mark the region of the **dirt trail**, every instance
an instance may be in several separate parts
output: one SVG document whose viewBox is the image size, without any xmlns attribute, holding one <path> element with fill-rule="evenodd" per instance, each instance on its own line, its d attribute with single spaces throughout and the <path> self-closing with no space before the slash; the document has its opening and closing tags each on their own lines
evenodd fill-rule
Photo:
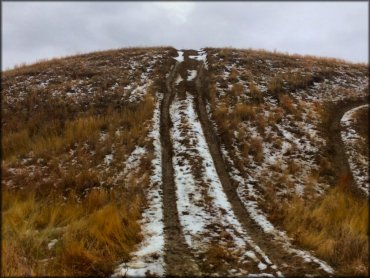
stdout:
<svg viewBox="0 0 370 278">
<path fill-rule="evenodd" d="M 271 235 L 265 234 L 262 230 L 250 217 L 247 211 L 238 196 L 236 191 L 237 185 L 233 184 L 228 174 L 228 170 L 223 159 L 218 139 L 208 118 L 204 97 L 207 87 L 207 72 L 204 67 L 204 63 L 198 62 L 198 75 L 196 79 L 196 89 L 197 93 L 196 100 L 196 107 L 209 149 L 215 165 L 216 170 L 228 199 L 237 218 L 247 231 L 254 241 L 266 254 L 284 275 L 291 276 L 295 276 L 305 274 L 310 274 L 322 276 L 329 275 L 321 269 L 316 264 L 305 262 L 301 257 L 293 255 L 285 250 L 282 244 L 275 241 Z"/>
<path fill-rule="evenodd" d="M 166 90 L 161 105 L 160 129 L 162 150 L 162 170 L 163 192 L 164 219 L 165 229 L 165 252 L 166 274 L 168 276 L 199 276 L 200 274 L 199 268 L 194 259 L 187 245 L 186 245 L 179 220 L 176 202 L 176 190 L 174 180 L 174 174 L 172 162 L 172 144 L 170 138 L 170 132 L 171 122 L 169 112 L 169 108 L 174 96 L 173 87 L 174 79 L 178 73 L 179 63 L 177 62 L 171 69 L 170 73 L 166 81 Z"/>
<path fill-rule="evenodd" d="M 341 135 L 341 126 L 340 121 L 344 114 L 348 111 L 356 107 L 369 103 L 368 97 L 364 97 L 364 98 L 344 100 L 333 103 L 325 103 L 325 109 L 327 112 L 327 120 L 323 127 L 322 132 L 327 142 L 327 146 L 326 151 L 328 152 L 328 156 L 333 167 L 333 172 L 336 174 L 332 177 L 336 180 L 332 180 L 333 184 L 341 175 L 345 175 L 347 178 L 347 185 L 351 191 L 357 195 L 361 196 L 366 197 L 363 191 L 356 186 L 351 170 L 349 165 L 348 158 L 345 152 L 345 147 Z"/>
<path fill-rule="evenodd" d="M 263 250 L 280 272 L 287 276 L 311 275 L 320 276 L 330 276 L 316 263 L 308 261 L 286 249 L 283 242 L 275 239 L 273 235 L 265 233 L 261 228 L 250 216 L 237 194 L 237 184 L 229 177 L 230 166 L 224 161 L 218 139 L 207 114 L 205 96 L 208 85 L 208 73 L 203 62 L 188 58 L 197 51 L 184 51 L 184 61 L 176 63 L 171 69 L 166 81 L 165 93 L 161 105 L 160 128 L 162 151 L 162 164 L 163 196 L 165 235 L 165 251 L 166 275 L 171 276 L 200 276 L 206 273 L 199 258 L 194 257 L 190 248 L 186 243 L 183 230 L 180 222 L 177 204 L 176 185 L 174 179 L 173 150 L 170 131 L 172 126 L 170 114 L 170 107 L 176 94 L 181 94 L 187 91 L 194 95 L 195 107 L 215 168 L 227 198 L 236 217 L 253 241 Z M 328 151 L 333 159 L 333 163 L 340 172 L 347 171 L 350 175 L 350 181 L 353 185 L 353 179 L 340 135 L 340 120 L 344 113 L 350 109 L 366 102 L 365 98 L 359 100 L 327 105 L 330 119 L 327 124 L 326 131 L 328 143 Z M 197 70 L 196 80 L 182 82 L 180 90 L 178 84 L 175 80 L 180 76 L 187 78 L 187 71 Z"/>
</svg>

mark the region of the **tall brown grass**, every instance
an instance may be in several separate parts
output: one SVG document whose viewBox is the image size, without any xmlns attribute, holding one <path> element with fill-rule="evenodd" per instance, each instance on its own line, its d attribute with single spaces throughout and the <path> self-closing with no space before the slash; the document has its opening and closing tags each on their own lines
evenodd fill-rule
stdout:
<svg viewBox="0 0 370 278">
<path fill-rule="evenodd" d="M 284 204 L 283 211 L 284 218 L 283 221 L 284 228 L 303 246 L 316 252 L 318 256 L 324 259 L 334 266 L 341 275 L 368 275 L 368 261 L 369 257 L 368 242 L 368 232 L 369 224 L 368 219 L 369 209 L 367 200 L 353 195 L 348 188 L 348 178 L 343 174 L 338 180 L 336 186 L 332 188 L 318 201 L 314 202 L 310 202 L 297 198 L 288 204 Z"/>
<path fill-rule="evenodd" d="M 104 91 L 111 85 L 112 79 L 97 78 L 89 63 L 93 61 L 104 64 L 99 58 L 103 57 L 112 62 L 112 53 L 126 60 L 127 52 L 105 52 L 27 66 L 4 73 L 7 84 L 17 84 L 16 77 L 26 78 L 31 75 L 35 75 L 59 66 L 68 80 L 52 85 L 51 89 L 61 91 L 60 96 L 52 96 L 51 91 L 45 90 L 25 90 L 23 99 L 18 100 L 14 103 L 5 103 L 6 110 L 3 116 L 2 137 L 3 171 L 2 194 L 2 247 L 1 276 L 108 276 L 121 261 L 129 259 L 129 255 L 141 240 L 140 225 L 141 211 L 145 204 L 145 190 L 149 183 L 153 146 L 147 136 L 154 107 L 154 88 L 149 88 L 142 102 L 123 105 L 119 101 L 123 95 L 104 95 Z M 68 78 L 88 78 L 100 88 L 90 104 L 83 99 L 76 102 L 63 96 L 63 92 L 72 88 Z M 113 178 L 126 167 L 123 162 L 136 146 L 147 147 L 147 153 L 141 160 L 138 169 L 127 179 L 117 179 Z M 114 152 L 114 159 L 109 168 L 104 161 L 105 155 Z M 148 54 L 145 49 L 137 49 L 132 55 Z M 58 240 L 54 247 L 48 249 L 48 243 L 54 239 Z M 74 72 L 65 70 L 74 65 L 78 66 Z M 7 188 L 8 181 L 13 183 L 14 189 Z M 121 69 L 113 74 L 126 75 Z M 105 141 L 100 140 L 103 132 L 106 136 Z M 10 168 L 17 169 L 13 173 Z"/>
<path fill-rule="evenodd" d="M 284 92 L 283 84 L 284 85 L 282 78 L 278 76 L 277 76 L 273 78 L 272 78 L 270 82 L 268 84 L 268 92 L 274 96 L 277 97 Z"/>
<path fill-rule="evenodd" d="M 2 267 L 2 275 L 6 276 L 45 275 L 106 275 L 110 273 L 117 260 L 128 258 L 129 254 L 140 240 L 140 228 L 137 221 L 140 217 L 140 209 L 143 199 L 132 192 L 125 196 L 120 193 L 103 190 L 92 191 L 82 202 L 77 202 L 73 197 L 65 201 L 52 198 L 37 199 L 34 194 L 22 194 L 3 189 L 3 227 L 2 232 L 3 246 Z M 59 240 L 53 249 L 48 250 L 48 243 L 55 238 Z M 131 202 L 116 202 L 118 197 L 131 198 Z"/>
</svg>

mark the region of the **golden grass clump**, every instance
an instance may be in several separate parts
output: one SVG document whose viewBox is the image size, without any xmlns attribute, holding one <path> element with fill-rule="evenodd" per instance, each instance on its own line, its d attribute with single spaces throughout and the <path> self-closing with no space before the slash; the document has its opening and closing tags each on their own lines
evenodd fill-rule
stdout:
<svg viewBox="0 0 370 278">
<path fill-rule="evenodd" d="M 307 203 L 301 199 L 297 198 L 283 207 L 284 215 L 283 225 L 288 232 L 293 235 L 298 242 L 303 246 L 309 249 L 313 249 L 317 255 L 327 261 L 338 269 L 338 273 L 345 275 L 368 275 L 368 203 L 366 199 L 355 196 L 348 189 L 348 179 L 344 174 L 338 179 L 337 186 L 329 190 L 328 193 L 319 200 L 312 203 Z"/>
<path fill-rule="evenodd" d="M 80 203 L 71 198 L 66 201 L 58 200 L 37 199 L 34 194 L 20 194 L 3 189 L 3 254 L 7 255 L 2 257 L 2 275 L 62 275 L 108 275 L 117 260 L 128 258 L 136 243 L 140 241 L 140 227 L 137 221 L 140 217 L 141 198 L 136 195 L 124 197 L 131 198 L 130 205 L 125 202 L 116 202 L 116 198 L 123 194 L 109 192 L 105 190 L 94 190 L 84 199 Z M 48 248 L 48 243 L 54 239 L 58 240 L 54 248 Z"/>
<path fill-rule="evenodd" d="M 259 89 L 258 88 L 254 83 L 250 83 L 249 85 L 250 95 L 254 103 L 263 103 L 263 96 Z"/>
<path fill-rule="evenodd" d="M 231 92 L 234 96 L 240 96 L 243 92 L 243 85 L 239 83 L 236 83 L 232 85 Z"/>
<path fill-rule="evenodd" d="M 270 82 L 268 84 L 268 92 L 275 96 L 277 96 L 284 92 L 283 85 L 283 81 L 280 77 L 276 76 L 277 77 L 272 78 Z"/>
<path fill-rule="evenodd" d="M 257 108 L 253 105 L 243 103 L 239 103 L 235 105 L 235 108 L 234 115 L 239 118 L 240 121 L 250 120 L 254 120 L 256 116 L 257 110 Z"/>
<path fill-rule="evenodd" d="M 238 71 L 234 68 L 232 69 L 231 69 L 229 77 L 229 81 L 234 83 L 235 82 L 239 81 L 238 80 L 238 75 L 239 75 Z"/>
<path fill-rule="evenodd" d="M 303 75 L 299 73 L 288 73 L 284 75 L 284 78 L 288 85 L 293 89 L 297 90 L 306 88 L 313 83 L 313 77 L 309 75 Z"/>
<path fill-rule="evenodd" d="M 278 97 L 280 105 L 283 108 L 289 113 L 294 113 L 295 111 L 295 107 L 293 101 L 293 100 L 289 95 L 285 94 L 284 94 Z"/>
</svg>

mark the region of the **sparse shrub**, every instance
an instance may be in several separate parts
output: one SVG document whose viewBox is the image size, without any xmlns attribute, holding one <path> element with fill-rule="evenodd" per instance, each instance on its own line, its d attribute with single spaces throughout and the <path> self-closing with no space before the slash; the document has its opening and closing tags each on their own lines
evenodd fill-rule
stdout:
<svg viewBox="0 0 370 278">
<path fill-rule="evenodd" d="M 300 163 L 295 159 L 290 159 L 292 160 L 289 160 L 287 164 L 288 170 L 290 174 L 294 175 L 298 172 L 300 171 L 301 167 Z"/>
<path fill-rule="evenodd" d="M 284 116 L 284 110 L 280 107 L 278 107 L 270 111 L 269 115 L 267 119 L 269 126 L 272 126 L 277 123 L 281 123 L 280 122 Z"/>
<path fill-rule="evenodd" d="M 250 93 L 252 101 L 252 102 L 257 103 L 263 103 L 263 96 L 262 94 L 254 83 L 250 83 L 249 86 Z"/>
<path fill-rule="evenodd" d="M 222 104 L 217 107 L 216 108 L 214 112 L 214 116 L 218 124 L 219 123 L 223 121 L 227 118 L 228 112 L 228 107 L 227 109 L 226 105 Z"/>
<path fill-rule="evenodd" d="M 246 70 L 244 71 L 240 74 L 240 79 L 244 81 L 247 81 L 251 82 L 253 78 L 253 77 L 250 71 Z"/>
<path fill-rule="evenodd" d="M 226 61 L 230 59 L 232 55 L 232 50 L 229 48 L 222 48 L 219 53 L 219 57 L 225 59 Z"/>
<path fill-rule="evenodd" d="M 243 159 L 246 159 L 248 156 L 250 152 L 250 146 L 248 141 L 246 140 L 241 142 L 242 146 L 241 147 L 241 151 Z"/>
<path fill-rule="evenodd" d="M 261 153 L 263 157 L 263 149 L 262 138 L 260 137 L 252 137 L 250 140 L 250 148 L 249 150 L 250 154 L 255 156 L 255 157 Z"/>
<path fill-rule="evenodd" d="M 259 116 L 258 116 L 256 121 L 258 132 L 263 136 L 265 136 L 265 129 L 267 125 L 267 122 L 265 117 L 261 115 Z"/>
<path fill-rule="evenodd" d="M 229 81 L 233 83 L 238 81 L 238 75 L 239 75 L 238 71 L 234 68 L 232 68 L 230 72 L 229 79 Z"/>
<path fill-rule="evenodd" d="M 214 106 L 216 102 L 217 94 L 217 89 L 214 83 L 213 85 L 209 85 L 209 87 L 207 91 L 208 93 L 208 99 L 210 103 L 211 107 L 215 107 Z"/>
<path fill-rule="evenodd" d="M 56 275 L 62 273 L 69 275 L 106 275 L 111 273 L 113 267 L 118 259 L 128 258 L 129 254 L 140 239 L 138 220 L 140 216 L 141 199 L 136 196 L 125 195 L 131 198 L 130 204 L 123 202 L 116 203 L 113 195 L 103 190 L 99 192 L 92 191 L 88 197 L 78 202 L 71 198 L 64 201 L 60 199 L 52 203 L 46 199 L 38 199 L 33 195 L 26 194 L 22 197 L 20 193 L 3 191 L 3 200 L 11 205 L 3 206 L 4 211 L 3 222 L 2 238 L 6 243 L 2 247 L 6 257 L 2 257 L 3 266 L 6 261 L 6 268 L 2 267 L 2 274 L 17 275 Z M 51 250 L 45 248 L 52 238 L 58 238 L 58 246 Z M 39 260 L 52 257 L 44 267 Z M 123 194 L 116 191 L 115 194 Z"/>
<path fill-rule="evenodd" d="M 237 103 L 239 104 L 236 104 L 234 112 L 237 117 L 242 121 L 255 119 L 256 115 L 256 107 L 251 105 L 242 103 Z"/>
<path fill-rule="evenodd" d="M 277 77 L 272 78 L 268 85 L 268 93 L 272 94 L 273 96 L 277 97 L 281 94 L 284 93 L 283 84 L 284 86 L 283 81 L 280 77 L 276 76 Z"/>
<path fill-rule="evenodd" d="M 234 96 L 240 96 L 243 92 L 243 85 L 239 83 L 236 83 L 232 85 L 231 92 Z"/>
<path fill-rule="evenodd" d="M 309 86 L 313 84 L 313 77 L 310 75 L 305 75 L 297 73 L 289 73 L 284 75 L 285 80 L 290 88 L 294 90 L 305 89 Z"/>
<path fill-rule="evenodd" d="M 149 141 L 145 142 L 154 108 L 154 86 L 149 87 L 142 102 L 127 104 L 127 93 L 121 90 L 124 82 L 136 83 L 141 76 L 137 69 L 128 79 L 126 69 L 110 70 L 108 76 L 100 70 L 122 65 L 127 55 L 111 53 L 89 55 L 85 58 L 77 57 L 58 63 L 52 62 L 45 64 L 32 66 L 6 73 L 8 86 L 20 84 L 30 76 L 41 79 L 46 75 L 54 78 L 46 88 L 35 89 L 37 84 L 32 83 L 29 87 L 18 85 L 17 90 L 24 94 L 24 98 L 4 103 L 6 107 L 3 117 L 2 141 L 5 176 L 8 183 L 14 185 L 15 189 L 10 191 L 4 182 L 2 198 L 3 225 L 2 234 L 2 253 L 8 256 L 2 256 L 2 275 L 21 276 L 86 276 L 91 275 L 109 276 L 115 266 L 124 259 L 129 259 L 129 255 L 141 240 L 140 227 L 141 210 L 145 206 L 144 191 L 150 182 L 149 174 L 153 149 Z M 108 168 L 104 161 L 105 154 L 112 153 L 115 160 L 124 161 L 136 145 L 146 146 L 147 154 L 131 179 L 119 183 L 116 178 L 118 172 L 122 171 L 123 164 L 111 164 Z M 49 250 L 48 243 L 53 239 L 58 239 L 57 244 Z M 118 83 L 117 92 L 110 90 L 113 81 Z M 78 88 L 85 93 L 89 90 L 85 97 L 78 94 L 74 88 Z M 104 141 L 99 140 L 103 130 L 106 137 Z M 96 70 L 97 74 L 88 72 L 88 68 Z M 67 89 L 71 93 L 70 97 L 65 95 Z M 96 61 L 97 57 L 103 57 L 103 61 Z M 119 128 L 120 132 L 118 136 L 114 134 Z M 126 144 L 119 144 L 121 138 Z M 111 60 L 112 54 L 118 58 Z M 104 190 L 113 186 L 114 190 Z M 16 171 L 8 171 L 12 167 Z M 74 78 L 85 80 L 70 80 Z"/>
<path fill-rule="evenodd" d="M 231 252 L 226 248 L 220 245 L 216 244 L 212 244 L 203 254 L 204 258 L 204 264 L 207 270 L 212 272 L 223 271 L 227 271 L 228 269 L 227 265 L 229 263 L 237 260 L 237 254 Z M 223 263 L 219 264 L 221 263 L 219 262 L 225 262 Z"/>
<path fill-rule="evenodd" d="M 285 94 L 278 96 L 279 103 L 283 109 L 284 108 L 288 113 L 294 113 L 295 109 L 295 107 L 292 98 L 286 94 Z"/>
</svg>

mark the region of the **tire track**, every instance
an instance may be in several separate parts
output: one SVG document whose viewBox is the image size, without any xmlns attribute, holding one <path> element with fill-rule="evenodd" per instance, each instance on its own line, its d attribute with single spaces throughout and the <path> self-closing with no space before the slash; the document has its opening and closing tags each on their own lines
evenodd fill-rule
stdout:
<svg viewBox="0 0 370 278">
<path fill-rule="evenodd" d="M 363 98 L 346 100 L 342 100 L 334 103 L 331 102 L 325 103 L 324 107 L 327 112 L 327 121 L 323 124 L 322 132 L 324 135 L 327 143 L 326 146 L 327 157 L 329 157 L 334 169 L 335 174 L 336 172 L 335 180 L 337 180 L 341 174 L 347 175 L 348 179 L 348 187 L 354 194 L 359 196 L 366 197 L 366 195 L 361 189 L 356 186 L 352 172 L 349 165 L 349 159 L 345 151 L 345 146 L 341 136 L 341 126 L 340 121 L 344 114 L 348 111 L 358 106 L 370 103 L 368 97 Z"/>
<path fill-rule="evenodd" d="M 177 209 L 176 198 L 176 189 L 174 181 L 174 172 L 172 162 L 172 143 L 170 137 L 170 133 L 171 121 L 169 112 L 169 108 L 174 96 L 173 83 L 174 85 L 174 78 L 178 75 L 179 62 L 177 62 L 171 69 L 166 81 L 166 92 L 163 97 L 161 105 L 160 128 L 162 151 L 162 171 L 163 193 L 163 197 L 165 233 L 165 252 L 166 274 L 168 276 L 200 276 L 200 271 L 188 247 L 185 242 L 185 240 L 180 223 Z"/>
<path fill-rule="evenodd" d="M 364 196 L 368 196 L 369 192 L 369 178 L 368 174 L 366 170 L 366 166 L 359 162 L 368 160 L 368 152 L 363 153 L 361 149 L 358 149 L 358 145 L 362 146 L 361 142 L 366 144 L 366 140 L 366 139 L 361 136 L 358 130 L 351 128 L 357 125 L 357 119 L 353 117 L 357 112 L 362 110 L 369 109 L 369 103 L 361 105 L 346 111 L 341 118 L 340 122 L 341 128 L 341 138 L 344 145 L 345 151 L 349 165 L 353 178 L 353 186 L 360 189 L 363 193 Z M 362 141 L 363 138 L 365 141 Z"/>
<path fill-rule="evenodd" d="M 208 117 L 205 103 L 204 90 L 206 90 L 208 81 L 203 63 L 198 63 L 198 75 L 195 81 L 197 95 L 195 104 L 208 146 L 216 168 L 216 170 L 224 190 L 235 214 L 238 220 L 251 236 L 253 241 L 264 250 L 269 258 L 277 265 L 279 270 L 285 275 L 290 276 L 295 276 L 305 274 L 310 274 L 322 276 L 328 276 L 328 273 L 318 268 L 316 264 L 304 261 L 302 257 L 297 256 L 288 252 L 280 242 L 276 242 L 272 235 L 264 233 L 258 225 L 250 218 L 249 214 L 237 194 L 237 185 L 233 184 L 229 176 L 227 166 L 223 159 L 219 142 Z"/>
</svg>

